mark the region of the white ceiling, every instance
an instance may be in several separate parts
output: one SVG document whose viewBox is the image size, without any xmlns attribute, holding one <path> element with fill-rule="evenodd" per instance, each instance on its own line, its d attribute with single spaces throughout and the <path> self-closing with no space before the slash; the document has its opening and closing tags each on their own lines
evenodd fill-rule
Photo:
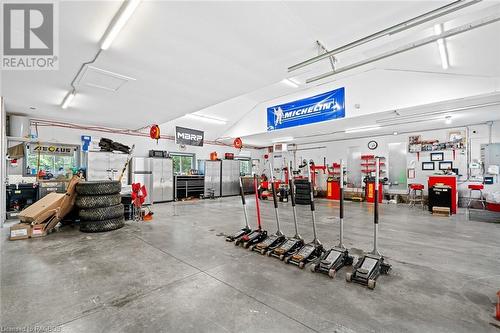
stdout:
<svg viewBox="0 0 500 333">
<path fill-rule="evenodd" d="M 116 1 L 66 1 L 60 3 L 60 69 L 56 71 L 6 71 L 2 73 L 2 94 L 5 98 L 7 111 L 44 119 L 54 119 L 77 123 L 136 129 L 154 123 L 166 123 L 163 127 L 170 130 L 174 125 L 187 126 L 207 130 L 207 138 L 222 138 L 228 135 L 235 136 L 234 127 L 248 114 L 266 102 L 298 91 L 279 82 L 288 75 L 287 67 L 317 54 L 315 40 L 320 40 L 331 49 L 448 3 L 441 1 L 279 1 L 268 2 L 188 1 L 143 1 L 110 48 L 102 53 L 94 66 L 137 79 L 126 83 L 117 93 L 84 86 L 80 87 L 70 108 L 63 110 L 59 105 L 70 87 L 70 82 L 82 63 L 91 59 L 98 50 L 98 42 L 121 4 Z M 430 45 L 341 76 L 337 80 L 374 68 L 441 73 L 445 75 L 500 77 L 500 45 L 491 41 L 497 40 L 500 24 L 495 24 L 448 40 L 452 67 L 446 74 L 441 68 L 436 46 Z M 425 26 L 415 31 L 401 34 L 394 38 L 386 38 L 339 58 L 340 63 L 363 58 L 426 34 Z M 177 118 L 199 109 L 200 113 L 227 119 L 227 125 L 217 125 Z M 304 79 L 329 70 L 327 61 L 292 74 Z M 463 19 L 464 14 L 487 10 L 498 3 L 489 1 L 469 8 L 449 17 Z"/>
</svg>

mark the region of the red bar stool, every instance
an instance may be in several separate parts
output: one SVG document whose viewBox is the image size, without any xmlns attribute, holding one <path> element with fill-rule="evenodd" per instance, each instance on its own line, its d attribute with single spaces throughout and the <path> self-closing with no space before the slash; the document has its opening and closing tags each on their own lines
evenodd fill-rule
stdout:
<svg viewBox="0 0 500 333">
<path fill-rule="evenodd" d="M 422 209 L 424 209 L 424 199 L 423 194 L 424 186 L 423 184 L 413 183 L 414 184 L 409 184 L 409 201 L 410 207 L 416 206 L 414 205 L 417 204 L 417 203 L 421 205 Z"/>
<path fill-rule="evenodd" d="M 482 184 L 470 184 L 468 185 L 469 193 L 469 199 L 467 207 L 468 209 L 470 206 L 472 201 L 478 201 L 482 203 L 483 209 L 485 209 L 485 200 L 482 191 L 484 189 L 484 185 Z M 475 191 L 479 192 L 479 197 L 473 197 L 473 192 Z"/>
</svg>

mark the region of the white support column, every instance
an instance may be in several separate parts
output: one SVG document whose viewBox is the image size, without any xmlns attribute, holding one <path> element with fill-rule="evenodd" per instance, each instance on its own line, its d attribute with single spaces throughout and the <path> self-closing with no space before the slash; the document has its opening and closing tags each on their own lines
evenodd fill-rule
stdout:
<svg viewBox="0 0 500 333">
<path fill-rule="evenodd" d="M 3 228 L 6 218 L 6 185 L 7 181 L 6 168 L 7 145 L 6 128 L 6 113 L 4 107 L 4 101 L 3 97 L 0 97 L 0 128 L 1 132 L 0 157 L 0 181 L 1 185 L 0 194 L 0 228 Z"/>
</svg>

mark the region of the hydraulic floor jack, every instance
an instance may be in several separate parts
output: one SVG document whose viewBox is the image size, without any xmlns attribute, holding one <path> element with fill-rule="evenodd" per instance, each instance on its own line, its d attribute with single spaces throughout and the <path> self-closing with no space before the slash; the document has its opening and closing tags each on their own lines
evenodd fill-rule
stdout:
<svg viewBox="0 0 500 333">
<path fill-rule="evenodd" d="M 290 194 L 293 213 L 294 222 L 295 230 L 295 235 L 292 237 L 288 237 L 285 242 L 278 247 L 267 252 L 267 256 L 271 256 L 281 259 L 279 260 L 284 260 L 285 257 L 290 255 L 296 252 L 300 248 L 304 245 L 304 240 L 300 235 L 298 231 L 298 227 L 296 210 L 296 206 L 294 188 L 294 184 L 293 177 L 289 177 L 289 189 Z M 289 175 L 291 174 L 288 165 L 287 170 Z"/>
<path fill-rule="evenodd" d="M 239 230 L 235 233 L 226 237 L 226 241 L 231 242 L 236 240 L 243 236 L 243 235 L 251 233 L 252 230 L 250 229 L 248 221 L 248 216 L 247 212 L 246 203 L 241 177 L 239 179 L 240 193 L 244 214 L 245 222 L 245 226 Z"/>
<path fill-rule="evenodd" d="M 300 268 L 303 269 L 307 263 L 315 260 L 321 256 L 324 252 L 323 246 L 317 237 L 315 221 L 315 208 L 313 190 L 313 186 L 311 180 L 311 175 L 310 166 L 306 164 L 308 172 L 308 176 L 310 196 L 310 204 L 312 220 L 313 232 L 313 238 L 312 242 L 306 244 L 300 248 L 294 253 L 284 258 L 284 262 L 296 265 Z"/>
<path fill-rule="evenodd" d="M 279 246 L 286 240 L 286 236 L 280 231 L 280 226 L 277 195 L 276 194 L 276 188 L 274 182 L 273 171 L 273 167 L 271 162 L 270 165 L 270 175 L 272 191 L 273 201 L 277 226 L 277 230 L 275 234 L 269 236 L 260 242 L 256 244 L 249 247 L 251 251 L 255 251 L 259 252 L 263 255 L 268 251 L 275 249 Z"/>
<path fill-rule="evenodd" d="M 339 245 L 328 250 L 310 266 L 311 271 L 327 274 L 332 278 L 334 278 L 338 270 L 345 266 L 353 265 L 353 257 L 349 255 L 348 251 L 343 244 L 343 227 L 344 205 L 344 167 L 342 159 L 340 162 L 340 202 L 339 212 L 340 222 Z"/>
<path fill-rule="evenodd" d="M 353 281 L 367 286 L 370 289 L 374 289 L 376 285 L 376 279 L 382 274 L 388 274 L 392 266 L 385 262 L 385 258 L 379 253 L 377 248 L 379 215 L 378 210 L 378 191 L 380 167 L 380 158 L 376 156 L 376 164 L 375 189 L 374 196 L 375 194 L 374 207 L 374 248 L 371 252 L 358 259 L 357 263 L 354 265 L 352 273 L 346 273 L 346 281 L 351 282 Z"/>
<path fill-rule="evenodd" d="M 246 248 L 252 245 L 260 242 L 267 237 L 267 231 L 263 230 L 261 225 L 260 206 L 258 195 L 257 175 L 254 175 L 254 185 L 256 201 L 257 221 L 257 229 L 252 231 L 251 233 L 245 234 L 236 240 L 235 243 L 236 246 L 240 245 Z"/>
</svg>

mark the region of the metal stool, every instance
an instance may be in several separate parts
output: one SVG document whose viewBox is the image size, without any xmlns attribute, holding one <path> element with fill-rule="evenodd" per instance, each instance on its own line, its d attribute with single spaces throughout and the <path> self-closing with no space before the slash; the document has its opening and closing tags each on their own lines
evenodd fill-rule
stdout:
<svg viewBox="0 0 500 333">
<path fill-rule="evenodd" d="M 410 207 L 416 206 L 414 205 L 418 203 L 421 205 L 422 209 L 424 209 L 424 199 L 423 195 L 424 185 L 415 183 L 413 184 L 409 184 L 409 203 Z"/>
<path fill-rule="evenodd" d="M 468 185 L 469 193 L 469 199 L 467 207 L 468 209 L 470 206 L 472 201 L 478 201 L 482 203 L 483 209 L 485 209 L 485 200 L 483 196 L 482 190 L 484 189 L 484 185 L 482 184 L 470 184 Z M 471 195 L 474 191 L 478 191 L 479 193 L 479 198 L 475 198 Z"/>
</svg>

